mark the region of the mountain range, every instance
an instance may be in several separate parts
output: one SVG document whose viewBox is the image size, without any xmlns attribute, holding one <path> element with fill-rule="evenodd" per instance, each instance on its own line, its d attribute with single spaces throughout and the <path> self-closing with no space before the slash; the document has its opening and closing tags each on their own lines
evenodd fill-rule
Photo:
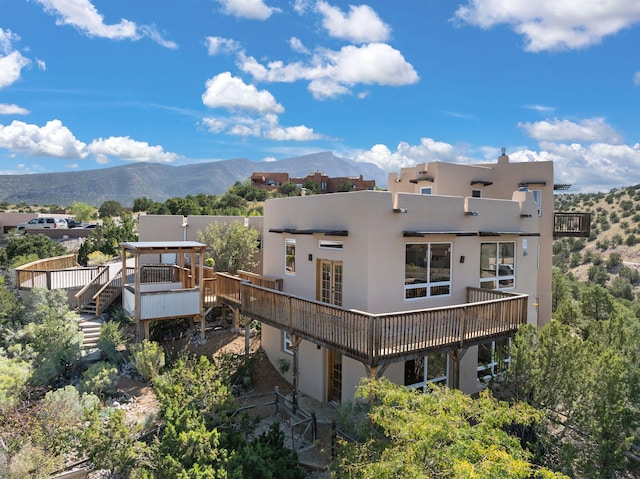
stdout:
<svg viewBox="0 0 640 479">
<path fill-rule="evenodd" d="M 339 157 L 330 152 L 321 152 L 277 161 L 257 162 L 242 158 L 177 166 L 152 163 L 138 163 L 109 168 L 81 171 L 17 175 L 0 175 L 0 201 L 11 204 L 48 205 L 68 206 L 76 201 L 99 207 L 106 200 L 116 200 L 124 206 L 131 206 L 135 198 L 145 197 L 162 203 L 169 198 L 201 194 L 223 194 L 237 181 L 244 182 L 255 172 L 286 172 L 291 177 L 303 177 L 318 170 L 332 177 L 363 176 L 366 180 L 374 179 L 379 187 L 386 188 L 388 174 L 372 163 L 363 163 Z"/>
</svg>

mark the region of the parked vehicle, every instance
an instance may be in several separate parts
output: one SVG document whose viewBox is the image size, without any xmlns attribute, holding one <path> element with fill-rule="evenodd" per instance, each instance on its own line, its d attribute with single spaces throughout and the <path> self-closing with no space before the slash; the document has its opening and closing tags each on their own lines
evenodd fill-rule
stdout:
<svg viewBox="0 0 640 479">
<path fill-rule="evenodd" d="M 65 219 L 60 218 L 46 217 L 38 217 L 40 218 L 35 218 L 25 223 L 21 223 L 17 225 L 17 230 L 23 233 L 29 230 L 48 229 L 68 229 L 68 225 Z"/>
<path fill-rule="evenodd" d="M 68 225 L 69 228 L 83 227 L 84 225 L 82 222 L 78 221 L 74 220 L 76 219 L 67 218 L 66 221 Z"/>
</svg>

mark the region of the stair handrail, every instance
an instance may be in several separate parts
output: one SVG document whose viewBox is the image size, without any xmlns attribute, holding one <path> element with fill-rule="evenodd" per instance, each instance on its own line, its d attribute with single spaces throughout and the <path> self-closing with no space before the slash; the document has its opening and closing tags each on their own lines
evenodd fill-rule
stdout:
<svg viewBox="0 0 640 479">
<path fill-rule="evenodd" d="M 98 316 L 104 312 L 117 296 L 121 293 L 122 283 L 122 270 L 119 270 L 114 276 L 113 278 L 106 283 L 93 295 L 92 299 L 95 300 L 96 308 L 96 316 Z"/>
<path fill-rule="evenodd" d="M 109 283 L 109 267 L 103 265 L 99 267 L 101 270 L 92 281 L 87 284 L 75 294 L 76 304 L 77 309 L 81 310 L 85 305 L 89 303 L 95 294 L 95 292 L 101 289 L 103 285 Z"/>
</svg>

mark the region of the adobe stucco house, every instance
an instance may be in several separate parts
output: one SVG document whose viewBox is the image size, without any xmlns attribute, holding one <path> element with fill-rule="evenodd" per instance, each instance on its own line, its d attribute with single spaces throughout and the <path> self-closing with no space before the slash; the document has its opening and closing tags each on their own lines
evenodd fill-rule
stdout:
<svg viewBox="0 0 640 479">
<path fill-rule="evenodd" d="M 482 388 L 485 380 L 508 366 L 508 341 L 517 327 L 507 326 L 517 320 L 540 326 L 551 320 L 551 267 L 554 226 L 553 195 L 553 166 L 552 162 L 510 163 L 504 152 L 497 163 L 478 165 L 460 165 L 436 162 L 408 168 L 389 176 L 389 192 L 370 191 L 269 200 L 265 205 L 263 274 L 283 278 L 284 293 L 374 315 L 410 312 L 417 318 L 410 328 L 442 327 L 442 323 L 454 323 L 452 311 L 463 311 L 467 322 L 474 315 L 492 315 L 506 326 L 498 329 L 489 326 L 458 344 L 445 338 L 453 333 L 442 329 L 433 334 L 441 337 L 430 346 L 415 340 L 416 332 L 407 330 L 401 354 L 390 355 L 375 367 L 348 351 L 326 347 L 322 341 L 296 339 L 288 329 L 262 325 L 262 345 L 274 365 L 296 360 L 299 390 L 321 401 L 349 400 L 362 377 L 381 374 L 397 383 L 418 388 L 433 380 L 472 393 Z M 526 314 L 513 316 L 522 303 L 514 303 L 499 314 L 478 312 L 467 306 L 475 288 L 520 294 L 519 298 L 526 297 Z M 428 311 L 440 307 L 440 313 Z M 293 379 L 291 370 L 285 374 Z M 462 334 L 457 324 L 456 334 Z"/>
<path fill-rule="evenodd" d="M 267 200 L 262 220 L 262 268 L 255 271 L 281 283 L 281 291 L 218 274 L 216 280 L 216 297 L 245 317 L 262 322 L 262 345 L 270 360 L 299 391 L 321 401 L 343 401 L 351 399 L 362 377 L 386 377 L 395 382 L 417 389 L 431 382 L 440 382 L 472 394 L 483 387 L 485 380 L 509 366 L 508 342 L 521 324 L 543 325 L 551 320 L 551 268 L 553 236 L 560 230 L 570 236 L 588 235 L 588 219 L 578 214 L 567 215 L 560 225 L 553 209 L 553 189 L 565 189 L 568 185 L 554 185 L 552 162 L 511 163 L 504 153 L 495 164 L 460 165 L 435 162 L 410 168 L 389 176 L 389 191 L 364 191 Z M 170 228 L 162 227 L 164 238 L 155 237 L 161 224 L 167 225 L 167 218 L 140 218 L 140 240 L 169 239 Z M 202 226 L 212 218 L 191 217 L 183 239 L 190 239 L 192 220 Z"/>
</svg>

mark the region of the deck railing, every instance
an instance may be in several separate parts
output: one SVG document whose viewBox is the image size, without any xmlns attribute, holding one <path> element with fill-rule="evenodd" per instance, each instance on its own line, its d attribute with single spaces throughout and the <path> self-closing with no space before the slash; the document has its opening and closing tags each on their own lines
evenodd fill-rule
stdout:
<svg viewBox="0 0 640 479">
<path fill-rule="evenodd" d="M 16 284 L 20 290 L 29 290 L 35 288 L 44 288 L 49 290 L 56 289 L 70 290 L 79 289 L 92 281 L 96 276 L 100 274 L 101 268 L 96 266 L 94 267 L 76 267 L 72 269 L 50 270 L 38 270 L 34 269 L 26 270 L 16 270 Z"/>
<path fill-rule="evenodd" d="M 21 289 L 44 288 L 51 289 L 53 282 L 52 278 L 59 270 L 65 270 L 79 266 L 77 262 L 77 256 L 73 254 L 50 258 L 44 258 L 15 268 L 16 280 L 16 285 Z"/>
<path fill-rule="evenodd" d="M 591 216 L 589 212 L 584 213 L 554 212 L 554 237 L 590 237 L 590 228 Z"/>
<path fill-rule="evenodd" d="M 429 351 L 462 348 L 496 338 L 513 334 L 519 326 L 526 323 L 527 313 L 527 295 L 474 288 L 467 288 L 467 303 L 453 306 L 383 314 L 375 314 L 345 309 L 319 302 L 296 297 L 274 290 L 251 284 L 233 276 L 219 274 L 216 284 L 218 299 L 239 307 L 242 314 L 320 345 L 340 351 L 344 354 L 372 367 L 425 356 Z"/>
<path fill-rule="evenodd" d="M 77 309 L 80 310 L 91 302 L 93 298 L 103 286 L 109 282 L 109 276 L 110 272 L 109 267 L 103 265 L 102 269 L 91 282 L 87 283 L 82 289 L 75 294 L 76 304 Z"/>
</svg>

